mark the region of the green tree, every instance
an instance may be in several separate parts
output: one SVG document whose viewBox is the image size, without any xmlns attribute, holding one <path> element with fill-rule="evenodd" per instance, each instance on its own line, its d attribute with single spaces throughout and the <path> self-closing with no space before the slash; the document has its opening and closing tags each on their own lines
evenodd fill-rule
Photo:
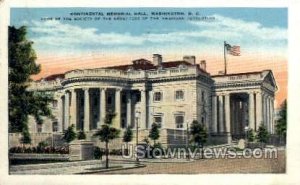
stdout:
<svg viewBox="0 0 300 185">
<path fill-rule="evenodd" d="M 198 145 L 203 146 L 204 142 L 205 144 L 207 140 L 207 132 L 206 127 L 198 122 L 199 121 L 194 120 L 192 123 L 190 130 L 190 133 L 192 137 L 192 141 Z"/>
<path fill-rule="evenodd" d="M 202 124 L 201 124 L 196 120 L 194 120 L 191 125 L 190 132 L 192 139 L 191 140 L 195 143 L 202 148 L 201 152 L 202 156 L 201 154 L 202 159 L 204 157 L 203 152 L 203 145 L 206 143 L 207 139 L 207 132 L 206 127 Z"/>
<path fill-rule="evenodd" d="M 67 128 L 68 129 L 64 131 L 64 134 L 63 139 L 68 143 L 69 143 L 76 139 L 76 132 L 74 130 L 74 124 L 73 124 Z"/>
<path fill-rule="evenodd" d="M 51 110 L 48 106 L 49 103 L 53 101 L 53 97 L 51 95 L 41 92 L 36 92 L 27 90 L 31 81 L 32 83 L 31 75 L 37 75 L 40 71 L 40 65 L 35 64 L 36 55 L 32 47 L 33 43 L 26 38 L 27 30 L 26 32 L 26 27 L 23 26 L 19 28 L 9 27 L 8 57 L 9 73 L 9 132 L 22 132 L 24 138 L 27 138 L 26 142 L 30 141 L 30 135 L 28 129 L 28 115 L 33 115 L 38 125 L 43 123 L 43 116 L 52 117 Z"/>
<path fill-rule="evenodd" d="M 268 141 L 269 135 L 269 134 L 265 126 L 263 125 L 265 124 L 261 124 L 258 129 L 256 137 L 257 140 L 262 143 L 266 143 Z"/>
<path fill-rule="evenodd" d="M 28 131 L 29 130 L 25 131 L 24 130 L 23 135 L 21 140 L 23 145 L 26 144 L 30 144 L 31 143 L 31 139 L 30 134 Z"/>
<path fill-rule="evenodd" d="M 104 121 L 104 123 L 101 127 L 94 135 L 95 136 L 99 137 L 99 138 L 101 142 L 105 142 L 105 146 L 106 164 L 106 168 L 109 168 L 109 161 L 108 157 L 109 151 L 108 145 L 110 141 L 118 137 L 121 131 L 113 127 L 112 126 L 113 121 L 116 115 L 117 114 L 113 113 L 107 112 Z"/>
<path fill-rule="evenodd" d="M 281 110 L 279 114 L 280 116 L 280 117 L 276 125 L 275 124 L 276 130 L 276 134 L 280 136 L 280 140 L 281 138 L 285 140 L 286 140 L 287 123 L 287 102 L 286 100 L 282 103 L 281 108 Z"/>
<path fill-rule="evenodd" d="M 254 142 L 255 138 L 254 132 L 253 129 L 249 129 L 247 132 L 247 138 L 248 142 Z"/>
<path fill-rule="evenodd" d="M 160 135 L 159 127 L 158 124 L 154 123 L 153 123 L 149 134 L 149 138 L 150 138 L 154 141 L 154 145 L 156 144 L 156 140 L 159 139 Z"/>
<path fill-rule="evenodd" d="M 131 142 L 133 138 L 133 133 L 131 127 L 127 127 L 127 128 L 124 133 L 123 138 L 123 142 L 126 142 L 127 149 L 127 153 L 126 151 L 127 155 L 129 151 L 128 142 Z"/>
</svg>

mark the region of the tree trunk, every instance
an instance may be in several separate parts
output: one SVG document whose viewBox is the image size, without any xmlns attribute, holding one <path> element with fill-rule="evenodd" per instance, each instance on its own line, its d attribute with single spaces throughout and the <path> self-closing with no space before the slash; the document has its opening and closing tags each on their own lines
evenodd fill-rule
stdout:
<svg viewBox="0 0 300 185">
<path fill-rule="evenodd" d="M 108 146 L 108 142 L 105 142 L 106 152 L 106 166 L 105 166 L 108 170 L 109 166 L 109 162 L 108 153 L 109 155 Z"/>
<path fill-rule="evenodd" d="M 126 155 L 129 155 L 129 146 L 128 142 L 126 143 L 127 149 Z"/>
</svg>

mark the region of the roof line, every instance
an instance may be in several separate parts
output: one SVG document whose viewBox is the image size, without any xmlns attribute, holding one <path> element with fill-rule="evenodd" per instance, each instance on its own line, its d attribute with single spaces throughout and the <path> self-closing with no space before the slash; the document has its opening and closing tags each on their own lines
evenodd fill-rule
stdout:
<svg viewBox="0 0 300 185">
<path fill-rule="evenodd" d="M 264 71 L 272 71 L 270 69 L 266 69 L 266 70 L 257 71 L 249 72 L 237 73 L 225 74 L 215 75 L 211 75 L 211 77 L 220 77 L 229 76 L 240 75 L 249 74 L 253 74 L 260 73 Z"/>
</svg>

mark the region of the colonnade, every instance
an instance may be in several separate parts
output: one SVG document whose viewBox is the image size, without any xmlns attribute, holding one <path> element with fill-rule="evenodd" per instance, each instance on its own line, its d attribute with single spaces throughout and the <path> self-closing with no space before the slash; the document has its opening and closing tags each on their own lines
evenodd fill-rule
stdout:
<svg viewBox="0 0 300 185">
<path fill-rule="evenodd" d="M 267 93 L 252 91 L 253 92 L 241 93 L 240 94 L 247 95 L 246 98 L 239 101 L 235 100 L 233 96 L 239 93 L 220 93 L 212 96 L 212 133 L 224 134 L 243 133 L 246 126 L 247 126 L 257 132 L 259 126 L 264 123 L 269 133 L 274 133 L 274 97 L 273 97 Z"/>
<path fill-rule="evenodd" d="M 78 91 L 83 91 L 83 127 L 83 131 L 89 131 L 95 129 L 99 129 L 104 122 L 104 119 L 108 110 L 108 91 L 114 91 L 114 113 L 117 113 L 113 123 L 115 128 L 121 128 L 122 108 L 122 96 L 125 92 L 126 100 L 126 116 L 125 121 L 127 125 L 132 123 L 133 111 L 139 111 L 145 113 L 146 111 L 146 90 L 140 90 L 141 97 L 139 110 L 132 110 L 134 109 L 132 105 L 134 103 L 132 99 L 132 92 L 133 91 L 119 88 L 80 88 L 65 90 L 63 96 L 58 100 L 59 108 L 59 131 L 67 130 L 67 127 L 73 124 L 76 126 L 80 117 L 78 109 L 79 108 L 78 103 L 80 103 L 77 98 L 78 94 Z M 99 102 L 96 103 L 98 108 L 97 112 L 98 118 L 96 128 L 92 128 L 91 123 L 91 104 L 94 103 L 92 97 L 91 90 L 95 90 L 99 92 L 99 97 L 98 95 Z M 141 113 L 140 121 L 141 125 L 140 126 L 141 128 L 145 127 L 146 121 L 146 115 Z"/>
</svg>

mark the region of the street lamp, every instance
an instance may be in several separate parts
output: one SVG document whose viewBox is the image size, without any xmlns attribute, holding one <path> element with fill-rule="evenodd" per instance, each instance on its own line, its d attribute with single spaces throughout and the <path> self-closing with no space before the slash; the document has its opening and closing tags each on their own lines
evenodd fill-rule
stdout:
<svg viewBox="0 0 300 185">
<path fill-rule="evenodd" d="M 137 110 L 135 114 L 136 124 L 135 122 L 136 128 L 136 162 L 139 163 L 138 152 L 137 148 L 138 146 L 138 128 L 139 128 L 138 124 L 138 120 L 140 117 L 140 112 L 138 111 Z"/>
</svg>

